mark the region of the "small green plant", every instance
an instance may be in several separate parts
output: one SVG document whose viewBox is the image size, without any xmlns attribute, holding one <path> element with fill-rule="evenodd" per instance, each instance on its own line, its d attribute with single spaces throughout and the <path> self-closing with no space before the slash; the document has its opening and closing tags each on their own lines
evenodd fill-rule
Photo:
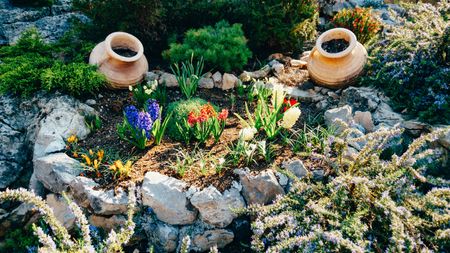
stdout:
<svg viewBox="0 0 450 253">
<path fill-rule="evenodd" d="M 160 117 L 153 123 L 152 134 L 154 137 L 155 141 L 155 145 L 160 145 L 161 142 L 167 128 L 169 122 L 172 116 L 172 113 L 169 113 L 164 119 L 162 122 Z M 163 107 L 162 106 L 159 115 L 161 115 Z"/>
<path fill-rule="evenodd" d="M 285 142 L 291 147 L 294 153 L 304 152 L 310 154 L 313 152 L 321 154 L 325 154 L 326 148 L 330 146 L 334 139 L 333 134 L 334 133 L 333 129 L 327 129 L 319 126 L 312 128 L 305 124 L 303 129 L 292 132 L 289 137 L 284 138 Z"/>
<path fill-rule="evenodd" d="M 102 125 L 102 121 L 99 115 L 95 114 L 87 114 L 89 115 L 85 115 L 84 118 L 86 126 L 92 131 L 90 132 L 94 132 L 100 129 L 101 129 Z"/>
<path fill-rule="evenodd" d="M 358 8 L 353 9 L 344 9 L 338 12 L 333 18 L 332 23 L 337 27 L 341 27 L 346 28 L 352 31 L 356 36 L 359 42 L 364 44 L 373 38 L 380 31 L 381 27 L 381 22 L 371 15 L 372 9 L 370 8 Z"/>
<path fill-rule="evenodd" d="M 283 113 L 282 109 L 285 103 L 285 92 L 281 86 L 275 86 L 271 95 L 271 103 L 269 104 L 261 94 L 258 99 L 257 104 L 253 113 L 251 113 L 247 104 L 245 105 L 247 120 L 243 119 L 239 114 L 235 114 L 241 121 L 245 127 L 249 127 L 254 128 L 259 131 L 261 128 L 269 139 L 272 140 L 278 135 L 282 129 L 291 129 L 300 116 L 301 112 L 299 108 L 294 105 Z"/>
<path fill-rule="evenodd" d="M 209 174 L 220 173 L 224 167 L 224 161 L 218 160 L 220 161 L 216 162 L 214 157 L 211 152 L 207 152 L 197 146 L 195 146 L 191 151 L 182 149 L 178 150 L 176 157 L 176 161 L 171 163 L 170 167 L 181 177 L 185 176 L 186 172 L 193 172 L 204 176 Z"/>
<path fill-rule="evenodd" d="M 206 65 L 211 68 L 217 68 L 223 71 L 228 72 L 235 70 L 241 70 L 247 63 L 252 54 L 246 45 L 246 40 L 240 24 L 235 24 L 231 26 L 225 21 L 219 21 L 214 27 L 209 26 L 196 30 L 189 30 L 186 32 L 184 40 L 182 44 L 174 43 L 170 44 L 170 49 L 164 52 L 163 56 L 173 62 L 187 61 L 194 55 L 204 60 Z"/>
<path fill-rule="evenodd" d="M 185 95 L 186 99 L 190 99 L 197 91 L 199 80 L 203 77 L 202 73 L 204 65 L 202 57 L 194 66 L 193 59 L 194 55 L 192 53 L 190 61 L 186 61 L 181 63 L 181 68 L 178 63 L 174 64 L 171 68 L 176 77 L 179 86 L 182 93 Z"/>
</svg>

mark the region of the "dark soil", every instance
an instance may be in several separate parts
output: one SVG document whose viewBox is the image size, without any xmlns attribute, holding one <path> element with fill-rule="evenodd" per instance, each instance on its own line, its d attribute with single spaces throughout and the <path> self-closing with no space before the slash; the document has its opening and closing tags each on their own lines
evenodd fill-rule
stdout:
<svg viewBox="0 0 450 253">
<path fill-rule="evenodd" d="M 132 57 L 136 55 L 138 53 L 130 49 L 126 48 L 113 48 L 113 51 L 118 54 L 125 57 Z"/>
<path fill-rule="evenodd" d="M 334 40 L 327 41 L 323 43 L 322 44 L 322 48 L 329 53 L 338 53 L 344 51 L 349 46 L 349 42 L 344 39 L 332 39 Z"/>
<path fill-rule="evenodd" d="M 232 172 L 236 168 L 242 168 L 246 165 L 230 166 L 226 167 L 218 174 L 212 169 L 206 172 L 200 170 L 198 164 L 194 164 L 182 177 L 175 171 L 173 167 L 180 152 L 187 154 L 199 149 L 195 144 L 186 145 L 168 138 L 164 139 L 160 146 L 151 146 L 144 150 L 137 149 L 132 145 L 120 139 L 117 134 L 116 127 L 123 119 L 122 109 L 127 105 L 133 103 L 131 93 L 127 90 L 105 90 L 102 94 L 103 98 L 97 99 L 97 103 L 94 107 L 100 114 L 103 123 L 102 128 L 93 133 L 86 139 L 79 143 L 83 149 L 104 149 L 106 153 L 115 159 L 130 160 L 134 161 L 130 180 L 119 182 L 103 175 L 99 176 L 92 173 L 84 174 L 92 178 L 104 188 L 113 188 L 119 186 L 126 187 L 131 180 L 138 183 L 142 181 L 146 172 L 154 171 L 180 179 L 191 185 L 201 188 L 213 185 L 220 191 L 224 191 L 230 187 L 233 180 L 237 180 L 237 176 Z M 242 127 L 238 118 L 233 113 L 245 116 L 245 98 L 237 98 L 235 104 L 231 104 L 231 97 L 233 93 L 216 89 L 200 89 L 197 93 L 198 97 L 202 98 L 222 108 L 226 108 L 230 111 L 226 127 L 218 143 L 206 143 L 205 147 L 200 147 L 204 154 L 208 154 L 213 159 L 223 158 L 228 152 L 227 146 L 238 139 L 239 132 Z M 254 172 L 274 167 L 280 167 L 283 161 L 295 156 L 287 146 L 282 144 L 281 139 L 274 142 L 275 160 L 269 164 L 262 160 L 249 166 Z M 302 116 L 294 128 L 299 129 L 303 127 L 304 122 L 316 114 L 314 104 L 301 103 Z M 181 99 L 181 92 L 177 89 L 167 89 L 168 103 Z M 251 112 L 254 105 L 250 104 Z"/>
</svg>

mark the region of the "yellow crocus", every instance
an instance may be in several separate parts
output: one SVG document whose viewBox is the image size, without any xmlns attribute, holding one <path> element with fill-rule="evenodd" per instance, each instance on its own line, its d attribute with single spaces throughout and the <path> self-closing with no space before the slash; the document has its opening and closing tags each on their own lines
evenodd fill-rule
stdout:
<svg viewBox="0 0 450 253">
<path fill-rule="evenodd" d="M 91 159 L 89 158 L 90 157 L 84 154 L 83 154 L 80 156 L 84 159 L 87 166 L 91 166 L 92 164 Z"/>
<path fill-rule="evenodd" d="M 98 149 L 97 156 L 97 157 L 100 161 L 103 160 L 104 155 L 104 151 L 105 150 L 101 149 L 99 151 Z"/>
<path fill-rule="evenodd" d="M 68 137 L 67 142 L 70 143 L 74 143 L 78 142 L 78 139 L 76 135 L 72 135 Z"/>
<path fill-rule="evenodd" d="M 93 164 L 94 169 L 98 170 L 100 164 L 98 160 L 96 158 L 94 161 L 94 166 Z"/>
</svg>

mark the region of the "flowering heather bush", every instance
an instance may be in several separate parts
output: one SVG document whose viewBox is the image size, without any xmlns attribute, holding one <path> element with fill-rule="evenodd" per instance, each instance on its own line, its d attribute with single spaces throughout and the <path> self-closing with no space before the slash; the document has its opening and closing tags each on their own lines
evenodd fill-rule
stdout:
<svg viewBox="0 0 450 253">
<path fill-rule="evenodd" d="M 48 234 L 40 227 L 33 225 L 34 234 L 38 237 L 40 243 L 39 252 L 84 252 L 88 253 L 101 252 L 123 252 L 122 246 L 129 241 L 134 232 L 135 226 L 133 218 L 136 201 L 135 194 L 135 187 L 133 183 L 129 189 L 128 212 L 128 218 L 124 226 L 119 232 L 111 231 L 106 239 L 98 245 L 94 245 L 91 236 L 91 229 L 87 219 L 78 205 L 73 202 L 69 202 L 69 207 L 76 218 L 77 224 L 81 231 L 81 238 L 72 238 L 66 229 L 56 218 L 52 210 L 41 197 L 37 196 L 32 192 L 23 189 L 11 190 L 7 189 L 6 191 L 0 192 L 0 201 L 18 201 L 34 205 L 52 230 Z"/>
<path fill-rule="evenodd" d="M 145 110 L 141 111 L 137 109 L 134 105 L 130 105 L 124 108 L 124 119 L 122 124 L 117 126 L 117 130 L 120 137 L 125 140 L 131 143 L 137 147 L 144 150 L 147 146 L 152 136 L 158 136 L 158 139 L 155 141 L 157 145 L 160 143 L 162 135 L 164 134 L 165 128 L 167 125 L 167 118 L 161 123 L 161 109 L 158 104 L 156 100 L 150 99 L 145 103 Z"/>
<path fill-rule="evenodd" d="M 333 18 L 332 23 L 337 27 L 341 27 L 346 28 L 352 31 L 356 36 L 359 42 L 364 44 L 374 37 L 379 31 L 381 27 L 381 22 L 379 21 L 371 15 L 371 8 L 356 8 L 354 9 L 344 9 L 338 12 Z"/>
<path fill-rule="evenodd" d="M 399 110 L 405 110 L 412 115 L 429 122 L 450 124 L 450 63 L 448 54 L 450 50 L 448 20 L 448 14 L 450 10 L 450 3 L 446 0 L 433 5 L 421 3 L 410 5 L 405 5 L 406 13 L 403 17 L 392 15 L 401 25 L 388 27 L 388 31 L 379 43 L 368 49 L 372 57 L 367 68 L 367 75 L 361 79 L 361 84 L 381 87 L 387 95 L 391 97 L 394 105 Z"/>
<path fill-rule="evenodd" d="M 226 120 L 228 116 L 228 110 L 223 109 L 219 114 L 209 102 L 196 110 L 192 110 L 188 115 L 186 119 L 180 125 L 177 121 L 177 126 L 185 142 L 189 143 L 191 139 L 195 139 L 197 141 L 201 144 L 204 144 L 212 135 L 217 143 L 225 127 Z"/>
<path fill-rule="evenodd" d="M 389 161 L 381 160 L 379 155 L 391 138 L 402 133 L 399 129 L 381 130 L 349 141 L 360 141 L 364 139 L 367 143 L 358 154 L 349 159 L 342 155 L 347 145 L 344 141 L 351 132 L 350 130 L 345 131 L 342 137 L 335 139 L 332 147 L 337 156 L 311 154 L 314 158 L 330 164 L 333 169 L 330 176 L 319 182 L 311 181 L 311 175 L 301 179 L 293 178 L 293 183 L 289 193 L 277 199 L 274 204 L 267 206 L 250 206 L 247 213 L 257 216 L 251 226 L 254 233 L 252 240 L 252 248 L 258 252 L 427 252 L 431 251 L 442 252 L 449 248 L 450 236 L 450 183 L 444 179 L 431 177 L 425 173 L 426 169 L 416 166 L 416 161 L 422 160 L 433 152 L 420 148 L 428 141 L 433 141 L 441 134 L 448 129 L 424 135 L 412 142 L 408 149 L 401 156 L 393 155 Z"/>
</svg>

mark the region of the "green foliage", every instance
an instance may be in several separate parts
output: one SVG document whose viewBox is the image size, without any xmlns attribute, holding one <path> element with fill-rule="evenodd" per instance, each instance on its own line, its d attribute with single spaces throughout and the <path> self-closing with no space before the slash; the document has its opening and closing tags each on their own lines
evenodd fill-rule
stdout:
<svg viewBox="0 0 450 253">
<path fill-rule="evenodd" d="M 90 129 L 91 132 L 94 132 L 100 129 L 101 129 L 102 125 L 102 121 L 100 117 L 96 114 L 88 114 L 90 115 L 85 115 L 84 118 L 86 126 Z"/>
<path fill-rule="evenodd" d="M 134 35 L 140 39 L 146 47 L 146 51 L 150 51 L 154 50 L 158 51 L 162 48 L 160 43 L 165 37 L 166 25 L 163 19 L 165 15 L 161 0 L 74 0 L 73 4 L 76 9 L 81 11 L 89 17 L 92 21 L 89 25 L 82 27 L 85 32 L 84 35 L 88 38 L 96 41 L 103 40 L 108 34 L 119 30 L 128 32 Z"/>
<path fill-rule="evenodd" d="M 199 80 L 203 77 L 202 73 L 204 65 L 203 57 L 200 59 L 195 66 L 193 62 L 194 55 L 192 53 L 190 60 L 191 61 L 187 60 L 181 64 L 181 69 L 178 63 L 174 64 L 171 68 L 176 78 L 181 91 L 188 100 L 196 93 L 198 86 Z"/>
<path fill-rule="evenodd" d="M 385 34 L 383 38 L 369 50 L 371 57 L 367 69 L 367 74 L 361 78 L 361 85 L 380 87 L 391 99 L 395 108 L 400 111 L 406 110 L 411 115 L 432 123 L 439 123 L 450 124 L 450 63 L 448 55 L 450 51 L 448 20 L 446 16 L 450 11 L 450 5 L 448 1 L 441 1 L 435 5 L 419 3 L 411 5 L 405 5 L 406 11 L 405 17 L 393 17 L 403 25 L 389 27 L 391 32 Z"/>
<path fill-rule="evenodd" d="M 333 18 L 332 23 L 337 27 L 341 27 L 346 28 L 352 31 L 356 36 L 359 42 L 363 44 L 375 37 L 381 28 L 381 22 L 371 15 L 372 9 L 370 8 L 356 8 L 354 9 L 344 9 L 338 12 Z"/>
<path fill-rule="evenodd" d="M 172 113 L 172 117 L 169 122 L 168 127 L 168 133 L 169 137 L 175 140 L 181 140 L 181 134 L 178 129 L 176 125 L 177 122 L 183 122 L 187 117 L 190 112 L 198 110 L 203 105 L 207 104 L 207 101 L 199 98 L 195 98 L 187 100 L 183 100 L 170 103 L 167 108 L 167 112 L 168 114 Z"/>
<path fill-rule="evenodd" d="M 52 65 L 53 61 L 51 58 L 35 53 L 27 53 L 19 56 L 2 58 L 2 64 L 0 64 L 0 94 L 10 93 L 20 95 L 25 97 L 30 95 L 41 88 L 41 75 L 44 70 Z"/>
<path fill-rule="evenodd" d="M 155 145 L 160 145 L 161 142 L 167 128 L 169 122 L 172 116 L 171 112 L 170 114 L 166 115 L 166 116 L 163 121 L 161 118 L 158 118 L 153 124 L 152 130 L 152 134 L 154 137 L 155 141 Z M 161 115 L 163 110 L 162 106 L 159 113 Z"/>
<path fill-rule="evenodd" d="M 331 170 L 330 175 L 319 182 L 313 181 L 311 174 L 301 179 L 292 177 L 292 186 L 289 193 L 267 206 L 250 206 L 246 214 L 254 215 L 252 243 L 253 250 L 257 252 L 402 252 L 445 251 L 449 246 L 450 193 L 448 180 L 430 176 L 425 168 L 416 165 L 416 160 L 433 159 L 440 155 L 424 151 L 423 146 L 428 142 L 432 143 L 442 134 L 450 130 L 449 128 L 420 137 L 413 141 L 405 152 L 388 160 L 382 160 L 379 155 L 391 138 L 401 133 L 400 129 L 384 130 L 368 134 L 362 138 L 368 142 L 359 153 L 350 158 L 343 157 L 348 143 L 359 138 L 348 138 L 353 130 L 347 130 L 328 147 L 331 151 L 324 155 L 312 154 L 315 159 L 330 166 Z"/>
<path fill-rule="evenodd" d="M 42 83 L 42 87 L 47 90 L 54 90 L 56 89 L 61 90 L 73 96 L 79 96 L 83 94 L 95 94 L 106 82 L 105 76 L 96 71 L 96 66 L 83 63 L 71 63 L 66 65 L 60 62 L 56 62 L 51 68 L 44 70 L 41 76 Z"/>
<path fill-rule="evenodd" d="M 54 1 L 55 0 L 9 0 L 13 5 L 20 6 L 40 7 L 43 6 L 49 6 L 53 5 Z"/>
<path fill-rule="evenodd" d="M 219 21 L 214 27 L 208 26 L 197 30 L 193 29 L 187 31 L 182 44 L 176 43 L 171 43 L 170 48 L 163 53 L 164 57 L 172 62 L 188 61 L 192 55 L 203 58 L 206 65 L 211 68 L 216 68 L 223 71 L 228 72 L 232 70 L 241 70 L 247 63 L 252 54 L 246 45 L 247 41 L 242 30 L 242 26 L 239 24 L 230 25 L 227 21 Z"/>
</svg>

